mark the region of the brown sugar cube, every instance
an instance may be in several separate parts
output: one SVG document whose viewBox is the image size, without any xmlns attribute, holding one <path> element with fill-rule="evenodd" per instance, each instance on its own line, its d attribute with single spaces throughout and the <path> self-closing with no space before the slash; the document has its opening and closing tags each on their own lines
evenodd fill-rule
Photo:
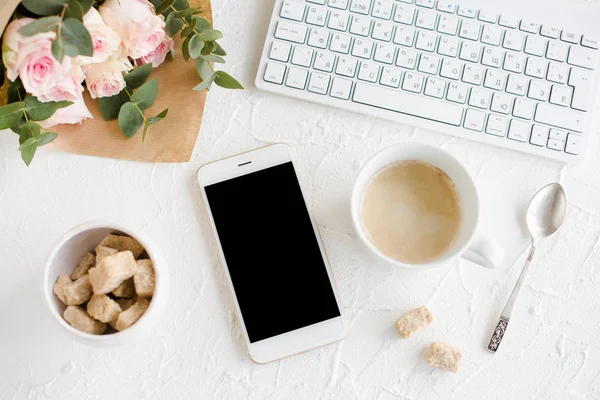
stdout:
<svg viewBox="0 0 600 400">
<path fill-rule="evenodd" d="M 144 251 L 143 246 L 135 239 L 131 237 L 127 236 L 122 236 L 114 235 L 110 234 L 103 239 L 99 246 L 102 246 L 111 248 L 116 249 L 120 252 L 125 251 L 131 251 L 135 259 L 139 258 L 139 257 Z"/>
<path fill-rule="evenodd" d="M 117 297 L 130 298 L 134 296 L 135 294 L 135 290 L 133 278 L 131 278 L 122 282 L 117 288 L 112 291 L 112 294 Z"/>
<path fill-rule="evenodd" d="M 112 248 L 101 246 L 97 246 L 95 252 L 96 250 L 96 265 L 103 259 L 108 256 L 110 256 L 114 255 L 118 253 L 118 250 Z"/>
<path fill-rule="evenodd" d="M 86 333 L 99 335 L 105 332 L 106 328 L 106 324 L 96 320 L 91 317 L 84 311 L 82 307 L 78 306 L 70 306 L 65 309 L 63 315 L 64 319 L 72 326 L 78 330 Z"/>
<path fill-rule="evenodd" d="M 123 281 L 132 277 L 136 271 L 137 267 L 133 254 L 129 251 L 124 251 L 111 256 L 107 256 L 97 263 L 95 268 L 89 270 L 90 279 L 94 294 L 106 294 L 117 288 Z"/>
<path fill-rule="evenodd" d="M 67 302 L 64 293 L 64 288 L 67 286 L 72 284 L 72 280 L 66 275 L 60 275 L 57 279 L 55 284 L 53 288 L 53 291 L 59 300 L 66 305 Z"/>
<path fill-rule="evenodd" d="M 88 273 L 89 269 L 95 266 L 96 260 L 96 256 L 93 254 L 88 252 L 83 256 L 75 270 L 69 275 L 72 280 L 77 280 L 82 276 Z"/>
<path fill-rule="evenodd" d="M 136 301 L 138 299 L 128 298 L 118 298 L 115 300 L 119 305 L 120 307 L 123 312 L 130 308 Z M 110 326 L 114 329 L 116 330 L 117 316 L 116 318 L 109 322 Z"/>
<path fill-rule="evenodd" d="M 395 324 L 398 331 L 401 337 L 406 338 L 413 334 L 417 332 L 428 325 L 432 322 L 432 316 L 426 306 L 422 306 L 404 314 Z"/>
<path fill-rule="evenodd" d="M 458 371 L 462 357 L 462 355 L 459 349 L 452 345 L 440 342 L 433 342 L 430 347 L 426 357 L 426 362 L 433 367 L 445 369 L 455 373 Z"/>
<path fill-rule="evenodd" d="M 71 306 L 75 305 L 79 305 L 89 300 L 93 293 L 89 274 L 86 274 L 81 277 L 69 285 L 64 286 L 63 292 L 66 302 L 65 304 Z"/>
<path fill-rule="evenodd" d="M 137 269 L 133 279 L 137 295 L 141 297 L 152 297 L 154 292 L 155 282 L 155 275 L 153 266 L 152 261 L 148 259 L 142 260 L 137 260 Z"/>
<path fill-rule="evenodd" d="M 89 315 L 95 319 L 105 323 L 107 323 L 117 318 L 121 312 L 121 308 L 118 303 L 114 300 L 105 295 L 93 295 L 90 300 L 87 304 L 87 311 Z"/>
<path fill-rule="evenodd" d="M 127 310 L 120 313 L 114 326 L 117 331 L 122 331 L 128 328 L 132 325 L 142 316 L 149 306 L 150 300 L 146 298 L 139 298 L 137 302 L 127 309 Z"/>
</svg>

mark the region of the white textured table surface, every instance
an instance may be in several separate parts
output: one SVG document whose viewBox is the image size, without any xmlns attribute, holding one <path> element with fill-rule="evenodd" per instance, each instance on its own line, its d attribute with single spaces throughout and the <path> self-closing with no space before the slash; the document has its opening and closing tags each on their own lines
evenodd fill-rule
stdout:
<svg viewBox="0 0 600 400">
<path fill-rule="evenodd" d="M 0 399 L 173 399 L 177 398 L 254 399 L 326 398 L 341 399 L 600 399 L 600 180 L 598 153 L 600 110 L 596 108 L 592 157 L 582 166 L 570 166 L 370 118 L 257 92 L 252 84 L 273 0 L 247 1 L 213 0 L 217 26 L 226 32 L 224 44 L 229 51 L 229 68 L 249 89 L 242 92 L 213 91 L 209 98 L 205 122 L 191 162 L 184 165 L 154 165 L 75 156 L 42 151 L 28 170 L 21 164 L 13 134 L 0 132 Z M 310 199 L 330 255 L 349 328 L 348 338 L 343 342 L 264 366 L 254 364 L 248 357 L 200 199 L 194 173 L 201 164 L 275 141 L 285 141 L 292 145 L 302 181 Z M 441 269 L 419 273 L 373 267 L 357 250 L 348 210 L 348 199 L 355 174 L 368 157 L 385 146 L 408 140 L 437 144 L 461 159 L 475 178 L 483 200 L 482 232 L 499 240 L 507 249 L 507 262 L 495 271 L 483 270 L 464 261 L 456 261 Z M 130 346 L 118 348 L 93 348 L 73 341 L 49 316 L 40 292 L 43 264 L 56 240 L 68 229 L 88 219 L 123 219 L 142 228 L 158 242 L 169 263 L 172 285 L 170 304 L 157 330 Z M 569 202 L 567 221 L 560 232 L 540 246 L 539 256 L 531 270 L 500 353 L 494 356 L 484 349 L 494 323 L 518 275 L 527 242 L 522 216 L 530 196 L 551 180 L 565 185 Z M 573 25 L 591 26 L 600 13 L 600 3 L 581 0 L 541 1 L 524 3 L 552 15 L 566 15 Z M 432 340 L 444 340 L 463 348 L 464 362 L 458 375 L 430 369 L 422 359 L 424 350 Z M 399 338 L 392 324 L 406 309 L 426 303 L 434 315 L 433 325 L 407 341 Z M 523 2 L 509 0 L 506 5 L 523 6 Z"/>
</svg>

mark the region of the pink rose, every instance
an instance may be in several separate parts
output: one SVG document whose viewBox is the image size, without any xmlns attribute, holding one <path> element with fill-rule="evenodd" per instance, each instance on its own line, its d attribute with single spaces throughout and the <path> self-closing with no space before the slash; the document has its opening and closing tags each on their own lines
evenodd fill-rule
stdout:
<svg viewBox="0 0 600 400">
<path fill-rule="evenodd" d="M 92 64 L 85 67 L 86 85 L 92 98 L 110 97 L 119 93 L 127 86 L 123 76 L 123 72 L 131 70 L 133 67 L 127 58 L 119 60 L 109 60 L 102 63 Z"/>
<path fill-rule="evenodd" d="M 162 64 L 165 60 L 167 54 L 173 50 L 174 46 L 174 42 L 172 38 L 166 36 L 165 40 L 152 52 L 138 60 L 141 64 L 152 63 L 154 69 L 155 68 Z"/>
<path fill-rule="evenodd" d="M 71 106 L 64 108 L 58 109 L 52 117 L 44 121 L 41 121 L 40 124 L 45 130 L 55 125 L 62 124 L 80 124 L 84 119 L 94 118 L 84 103 L 83 97 L 78 97 Z"/>
<path fill-rule="evenodd" d="M 165 30 L 165 23 L 161 17 L 156 15 L 154 7 L 148 0 L 107 0 L 99 7 L 99 11 L 106 24 L 110 26 L 120 37 L 123 46 L 127 55 L 133 59 L 140 59 L 147 56 L 158 48 L 165 40 L 167 36 Z"/>
<path fill-rule="evenodd" d="M 93 45 L 93 57 L 81 57 L 83 64 L 100 63 L 112 58 L 118 58 L 121 53 L 121 41 L 119 36 L 112 28 L 105 24 L 101 16 L 93 6 L 86 14 L 83 19 L 83 23 L 88 30 L 91 36 Z"/>
</svg>

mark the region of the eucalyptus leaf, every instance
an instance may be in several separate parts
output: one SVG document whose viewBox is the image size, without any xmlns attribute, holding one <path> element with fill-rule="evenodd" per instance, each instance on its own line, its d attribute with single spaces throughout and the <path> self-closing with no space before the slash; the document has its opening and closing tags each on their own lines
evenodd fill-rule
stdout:
<svg viewBox="0 0 600 400">
<path fill-rule="evenodd" d="M 243 89 L 243 86 L 234 78 L 230 75 L 224 71 L 218 71 L 215 73 L 215 77 L 214 81 L 218 86 L 229 89 Z"/>
<path fill-rule="evenodd" d="M 221 56 L 227 56 L 227 54 L 225 50 L 216 42 L 212 42 L 214 43 L 213 55 L 214 54 Z"/>
<path fill-rule="evenodd" d="M 58 109 L 67 107 L 73 104 L 73 103 L 69 101 L 51 102 L 41 102 L 34 96 L 27 96 L 24 101 L 24 110 L 32 121 L 42 121 L 47 119 L 51 117 Z"/>
<path fill-rule="evenodd" d="M 159 7 L 162 3 L 162 0 L 149 0 L 155 8 Z"/>
<path fill-rule="evenodd" d="M 210 75 L 205 79 L 203 79 L 202 83 L 201 83 L 192 89 L 196 91 L 201 91 L 205 89 L 210 89 L 210 87 L 214 81 L 216 76 L 214 73 Z"/>
<path fill-rule="evenodd" d="M 15 81 L 17 82 L 12 82 L 8 88 L 7 91 L 7 103 L 12 103 L 16 102 L 21 101 L 26 97 L 26 92 L 19 80 Z"/>
<path fill-rule="evenodd" d="M 175 0 L 173 7 L 178 11 L 183 10 L 190 8 L 190 5 L 188 0 Z"/>
<path fill-rule="evenodd" d="M 202 55 L 209 55 L 213 52 L 215 45 L 216 42 L 212 41 L 209 41 L 205 42 L 205 45 L 201 52 Z"/>
<path fill-rule="evenodd" d="M 31 121 L 26 121 L 21 127 L 20 134 L 19 132 L 20 137 L 19 142 L 21 146 L 25 144 L 29 138 L 36 138 L 40 135 L 41 129 L 40 125 L 38 123 Z"/>
<path fill-rule="evenodd" d="M 41 33 L 52 31 L 60 24 L 61 18 L 57 16 L 50 16 L 46 17 L 40 18 L 22 27 L 18 32 L 22 35 L 28 37 Z"/>
<path fill-rule="evenodd" d="M 128 88 L 135 89 L 143 85 L 145 81 L 146 81 L 152 70 L 152 64 L 148 63 L 138 67 L 129 72 L 124 78 Z"/>
<path fill-rule="evenodd" d="M 160 121 L 166 117 L 168 113 L 168 109 L 166 109 L 157 115 L 158 116 L 148 118 L 148 124 L 151 125 L 152 125 Z"/>
<path fill-rule="evenodd" d="M 205 44 L 203 43 L 205 42 L 200 39 L 200 34 L 195 34 L 191 39 L 189 43 L 189 56 L 194 59 L 197 59 L 201 54 L 202 49 L 203 49 Z"/>
<path fill-rule="evenodd" d="M 15 102 L 0 107 L 0 130 L 7 129 L 16 124 L 23 118 L 23 114 L 24 102 Z"/>
<path fill-rule="evenodd" d="M 38 137 L 36 142 L 37 146 L 43 146 L 51 142 L 57 138 L 58 134 L 54 132 L 46 132 L 38 136 Z"/>
<path fill-rule="evenodd" d="M 30 165 L 34 157 L 37 150 L 37 145 L 33 145 L 25 148 L 21 150 L 21 156 L 23 161 L 24 161 L 27 166 L 31 166 Z"/>
<path fill-rule="evenodd" d="M 189 8 L 184 10 L 173 12 L 175 18 L 183 18 L 191 16 L 199 12 L 199 10 L 195 8 Z"/>
<path fill-rule="evenodd" d="M 200 40 L 205 41 L 212 41 L 217 40 L 223 38 L 223 34 L 219 31 L 214 29 L 207 29 L 199 33 L 200 37 Z"/>
<path fill-rule="evenodd" d="M 156 8 L 156 14 L 158 15 L 163 13 L 171 7 L 175 2 L 175 0 L 162 0 L 162 3 L 157 7 Z"/>
<path fill-rule="evenodd" d="M 120 110 L 123 105 L 124 104 L 129 101 L 129 96 L 124 90 L 115 96 L 99 98 L 100 110 L 102 117 L 106 120 L 114 120 L 118 118 Z"/>
<path fill-rule="evenodd" d="M 222 57 L 215 54 L 203 55 L 205 54 L 200 54 L 200 56 L 199 57 L 209 62 L 218 63 L 225 63 L 225 61 Z"/>
<path fill-rule="evenodd" d="M 196 67 L 199 77 L 204 80 L 208 78 L 214 72 L 207 61 L 200 58 L 196 60 Z"/>
<path fill-rule="evenodd" d="M 63 60 L 66 54 L 66 53 L 63 41 L 59 39 L 55 39 L 52 44 L 51 49 L 53 55 L 56 60 L 62 63 Z"/>
<path fill-rule="evenodd" d="M 131 97 L 131 102 L 135 103 L 142 110 L 149 108 L 155 101 L 158 95 L 159 83 L 156 77 L 145 84 L 135 91 Z"/>
<path fill-rule="evenodd" d="M 138 110 L 132 102 L 127 102 L 121 107 L 118 118 L 120 128 L 123 134 L 128 138 L 130 138 L 136 134 L 144 122 L 144 118 L 140 111 Z"/>
<path fill-rule="evenodd" d="M 201 32 L 212 28 L 212 26 L 210 22 L 204 18 L 196 16 L 196 17 L 192 18 L 195 20 L 195 28 L 197 32 Z"/>
<path fill-rule="evenodd" d="M 68 18 L 63 21 L 60 28 L 61 38 L 64 43 L 63 44 L 65 48 L 65 52 L 68 56 L 73 57 L 80 55 L 89 57 L 93 56 L 93 45 L 91 37 L 88 30 L 84 26 L 81 21 L 73 18 Z"/>
<path fill-rule="evenodd" d="M 182 38 L 185 37 L 189 36 L 194 33 L 194 29 L 196 24 L 197 19 L 193 19 L 188 23 L 186 28 L 182 30 L 181 35 Z"/>
<path fill-rule="evenodd" d="M 65 17 L 70 18 L 74 18 L 80 21 L 82 21 L 86 13 L 90 10 L 94 3 L 94 0 L 70 0 L 68 7 L 65 13 Z"/>
<path fill-rule="evenodd" d="M 38 139 L 34 137 L 30 137 L 24 141 L 23 144 L 20 145 L 19 150 L 21 151 L 25 148 L 29 147 L 33 145 L 36 145 L 37 140 Z"/>
<path fill-rule="evenodd" d="M 170 13 L 166 19 L 166 31 L 169 36 L 173 36 L 174 35 L 183 27 L 184 23 L 184 22 L 179 19 L 175 18 L 173 13 Z"/>
<path fill-rule="evenodd" d="M 190 58 L 189 47 L 190 39 L 191 41 L 190 37 L 187 37 L 184 41 L 182 45 L 182 54 L 184 58 L 185 61 L 188 61 Z"/>
<path fill-rule="evenodd" d="M 33 13 L 41 16 L 45 16 L 59 13 L 63 10 L 64 6 L 69 0 L 23 0 L 22 3 L 25 8 Z"/>
<path fill-rule="evenodd" d="M 144 127 L 142 137 L 142 143 L 145 143 L 145 139 L 148 129 L 150 125 L 148 120 L 147 119 L 144 123 Z"/>
</svg>

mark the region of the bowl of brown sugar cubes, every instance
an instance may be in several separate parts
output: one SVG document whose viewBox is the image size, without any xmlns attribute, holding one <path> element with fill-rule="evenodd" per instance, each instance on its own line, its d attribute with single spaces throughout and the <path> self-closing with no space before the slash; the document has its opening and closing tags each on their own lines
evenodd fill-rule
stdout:
<svg viewBox="0 0 600 400">
<path fill-rule="evenodd" d="M 144 235 L 114 223 L 89 222 L 72 229 L 61 239 L 52 252 L 46 265 L 44 284 L 45 297 L 52 313 L 59 324 L 78 339 L 91 344 L 107 345 L 122 344 L 139 337 L 140 331 L 149 331 L 155 324 L 167 301 L 168 281 L 165 264 L 155 246 Z"/>
</svg>

